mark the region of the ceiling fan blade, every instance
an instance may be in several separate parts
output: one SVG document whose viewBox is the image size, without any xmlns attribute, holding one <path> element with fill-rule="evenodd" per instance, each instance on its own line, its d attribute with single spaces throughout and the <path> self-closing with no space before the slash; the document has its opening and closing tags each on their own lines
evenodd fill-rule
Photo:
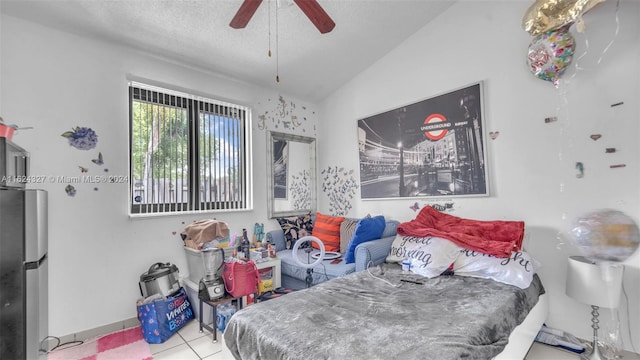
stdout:
<svg viewBox="0 0 640 360">
<path fill-rule="evenodd" d="M 332 31 L 335 26 L 334 22 L 324 10 L 317 2 L 316 0 L 293 0 L 303 12 L 318 29 L 322 34 Z"/>
<path fill-rule="evenodd" d="M 238 29 L 246 27 L 246 26 L 251 18 L 255 13 L 263 0 L 245 0 L 242 4 L 232 20 L 229 25 L 233 28 Z"/>
</svg>

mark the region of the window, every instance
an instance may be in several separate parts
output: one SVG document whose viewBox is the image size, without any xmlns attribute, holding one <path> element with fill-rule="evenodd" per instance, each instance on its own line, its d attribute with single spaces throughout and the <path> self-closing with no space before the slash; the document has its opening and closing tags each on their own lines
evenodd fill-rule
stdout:
<svg viewBox="0 0 640 360">
<path fill-rule="evenodd" d="M 129 86 L 130 118 L 130 176 L 131 182 L 130 211 L 132 215 L 212 211 L 246 210 L 252 208 L 251 173 L 251 110 L 245 107 L 142 84 L 131 82 Z"/>
</svg>

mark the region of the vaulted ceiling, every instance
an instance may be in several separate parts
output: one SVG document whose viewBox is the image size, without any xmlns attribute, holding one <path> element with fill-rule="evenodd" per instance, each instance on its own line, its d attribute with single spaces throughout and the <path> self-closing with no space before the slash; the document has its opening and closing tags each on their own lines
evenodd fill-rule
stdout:
<svg viewBox="0 0 640 360">
<path fill-rule="evenodd" d="M 137 48 L 155 55 L 208 71 L 262 86 L 270 87 L 308 101 L 319 101 L 378 60 L 408 37 L 447 9 L 456 0 L 317 0 L 337 25 L 331 32 L 322 35 L 318 30 L 291 0 L 264 0 L 245 29 L 232 29 L 229 24 L 243 0 L 9 0 L 1 0 L 1 13 L 72 33 Z M 281 81 L 276 82 L 277 73 Z"/>
</svg>

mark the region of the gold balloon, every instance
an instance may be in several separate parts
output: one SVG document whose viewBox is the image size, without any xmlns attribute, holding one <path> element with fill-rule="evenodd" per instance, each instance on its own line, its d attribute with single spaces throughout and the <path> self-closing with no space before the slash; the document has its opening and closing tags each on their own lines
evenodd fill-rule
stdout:
<svg viewBox="0 0 640 360">
<path fill-rule="evenodd" d="M 534 36 L 572 24 L 574 22 L 596 5 L 606 0 L 536 0 L 534 4 L 530 6 L 525 15 L 522 23 L 523 29 Z"/>
</svg>

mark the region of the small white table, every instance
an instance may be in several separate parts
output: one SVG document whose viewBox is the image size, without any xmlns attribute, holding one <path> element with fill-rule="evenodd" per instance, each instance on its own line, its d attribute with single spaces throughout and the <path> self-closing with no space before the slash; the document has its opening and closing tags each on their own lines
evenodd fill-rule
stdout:
<svg viewBox="0 0 640 360">
<path fill-rule="evenodd" d="M 255 262 L 257 269 L 273 268 L 274 289 L 281 287 L 281 259 L 277 257 L 275 258 L 268 258 L 268 260 L 257 262 Z"/>
</svg>

